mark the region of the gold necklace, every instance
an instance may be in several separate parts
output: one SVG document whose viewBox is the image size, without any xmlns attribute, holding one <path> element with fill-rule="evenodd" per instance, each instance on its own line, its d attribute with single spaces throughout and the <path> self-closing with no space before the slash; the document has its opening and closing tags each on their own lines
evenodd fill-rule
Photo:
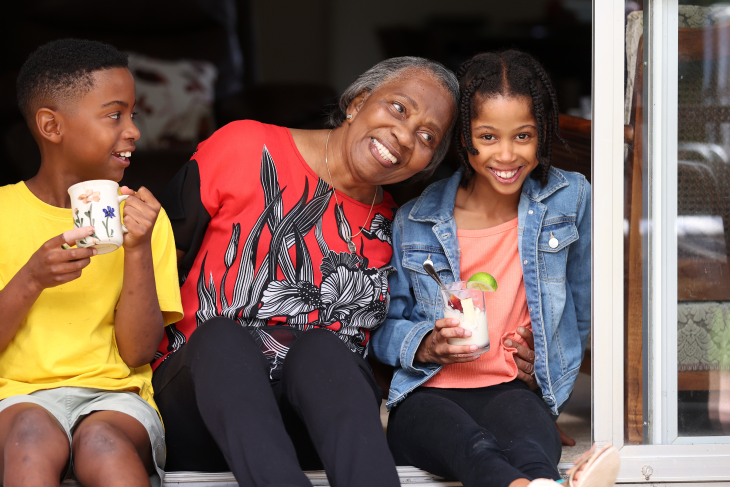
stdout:
<svg viewBox="0 0 730 487">
<path fill-rule="evenodd" d="M 364 224 L 361 228 L 359 232 L 354 235 L 349 235 L 350 232 L 349 225 L 343 227 L 343 231 L 347 232 L 344 236 L 350 253 L 355 254 L 356 252 L 356 246 L 351 240 L 362 232 L 369 219 L 372 212 L 377 195 L 378 190 L 378 186 L 376 185 L 374 197 L 367 217 Z M 325 162 L 329 177 L 330 177 L 330 181 L 336 201 L 336 212 L 339 205 L 339 203 L 329 167 L 327 154 L 328 150 L 328 143 L 333 129 L 331 129 L 328 134 L 325 147 Z M 344 221 L 344 212 L 342 212 L 342 217 Z"/>
</svg>

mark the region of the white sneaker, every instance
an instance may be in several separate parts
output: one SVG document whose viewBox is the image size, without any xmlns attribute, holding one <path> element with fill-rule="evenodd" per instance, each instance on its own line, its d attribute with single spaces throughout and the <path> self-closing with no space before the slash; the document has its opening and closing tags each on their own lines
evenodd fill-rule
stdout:
<svg viewBox="0 0 730 487">
<path fill-rule="evenodd" d="M 620 463 L 620 454 L 612 445 L 608 445 L 598 448 L 594 445 L 591 449 L 586 452 L 575 462 L 575 466 L 569 471 L 569 478 L 566 480 L 557 481 L 545 479 L 536 479 L 529 484 L 529 487 L 555 487 L 560 485 L 572 487 L 610 487 L 614 486 L 619 471 Z M 575 474 L 580 473 L 579 479 L 575 480 Z"/>
</svg>

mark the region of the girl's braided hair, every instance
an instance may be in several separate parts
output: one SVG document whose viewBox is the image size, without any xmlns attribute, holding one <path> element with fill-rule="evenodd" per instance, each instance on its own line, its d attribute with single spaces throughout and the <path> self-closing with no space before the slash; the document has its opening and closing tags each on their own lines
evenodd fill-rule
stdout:
<svg viewBox="0 0 730 487">
<path fill-rule="evenodd" d="M 454 134 L 456 149 L 464 170 L 461 183 L 465 188 L 475 172 L 469 162 L 468 155 L 479 155 L 478 151 L 473 147 L 471 137 L 471 126 L 472 114 L 476 115 L 483 100 L 498 96 L 511 97 L 525 96 L 532 101 L 532 112 L 536 121 L 538 134 L 537 157 L 539 164 L 530 174 L 532 178 L 540 180 L 542 186 L 546 186 L 552 157 L 552 138 L 557 137 L 569 151 L 568 144 L 559 133 L 559 108 L 555 90 L 546 71 L 538 61 L 527 53 L 514 49 L 502 51 L 482 53 L 463 63 L 457 72 L 461 94 L 460 111 Z"/>
</svg>

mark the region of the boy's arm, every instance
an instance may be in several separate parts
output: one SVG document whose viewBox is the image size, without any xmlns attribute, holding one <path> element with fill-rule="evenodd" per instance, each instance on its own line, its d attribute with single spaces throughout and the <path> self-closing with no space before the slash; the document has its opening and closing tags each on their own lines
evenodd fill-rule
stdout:
<svg viewBox="0 0 730 487">
<path fill-rule="evenodd" d="M 73 245 L 77 239 L 82 239 L 91 235 L 94 231 L 94 227 L 81 227 L 63 233 L 47 241 L 34 253 L 26 264 L 20 269 L 0 292 L 0 351 L 4 350 L 14 337 L 26 316 L 44 289 L 57 286 L 74 280 L 81 276 L 82 271 L 90 262 L 90 257 L 96 254 L 96 249 L 90 248 L 80 248 L 65 250 L 60 247 L 64 244 Z"/>
<path fill-rule="evenodd" d="M 130 195 L 125 204 L 123 222 L 130 232 L 124 235 L 124 250 L 125 254 L 123 284 L 115 319 L 115 332 L 118 349 L 122 358 L 129 367 L 136 368 L 151 362 L 163 336 L 164 330 L 164 322 L 156 290 L 151 240 L 152 234 L 161 206 L 149 190 L 143 187 L 136 194 L 127 187 L 121 187 L 121 193 Z"/>
</svg>

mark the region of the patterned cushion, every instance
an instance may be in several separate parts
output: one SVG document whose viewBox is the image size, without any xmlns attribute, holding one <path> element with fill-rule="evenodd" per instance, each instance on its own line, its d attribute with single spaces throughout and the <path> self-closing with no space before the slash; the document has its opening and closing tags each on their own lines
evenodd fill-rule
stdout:
<svg viewBox="0 0 730 487">
<path fill-rule="evenodd" d="M 136 146 L 142 149 L 159 149 L 180 148 L 193 150 L 199 142 L 211 135 L 215 128 L 213 115 L 214 86 L 217 76 L 217 68 L 209 62 L 188 60 L 168 61 L 151 58 L 135 53 L 129 53 L 129 66 L 136 80 L 137 114 L 136 122 L 142 134 Z"/>
<path fill-rule="evenodd" d="M 701 302 L 679 302 L 678 307 L 678 333 L 677 337 L 678 357 L 678 371 L 708 370 L 730 370 L 730 301 L 703 301 Z"/>
</svg>

